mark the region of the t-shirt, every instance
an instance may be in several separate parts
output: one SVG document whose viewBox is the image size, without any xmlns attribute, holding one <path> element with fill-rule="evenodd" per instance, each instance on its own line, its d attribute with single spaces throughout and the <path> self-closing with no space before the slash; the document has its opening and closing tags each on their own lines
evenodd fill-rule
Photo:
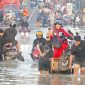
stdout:
<svg viewBox="0 0 85 85">
<path fill-rule="evenodd" d="M 50 49 L 48 53 L 45 53 L 47 54 L 43 57 L 40 57 L 39 60 L 42 64 L 43 61 L 43 63 L 47 63 L 51 61 L 48 60 L 53 57 L 53 51 L 51 50 Z"/>
<path fill-rule="evenodd" d="M 4 44 L 11 42 L 13 42 L 15 39 L 16 33 L 17 35 L 17 30 L 14 28 L 9 28 L 7 29 L 6 29 L 3 36 Z"/>
<path fill-rule="evenodd" d="M 38 44 L 45 45 L 46 43 L 46 39 L 42 38 L 38 39 L 35 39 L 33 43 L 34 47 L 35 46 Z"/>
<path fill-rule="evenodd" d="M 72 45 L 71 50 L 71 54 L 74 55 L 75 55 L 75 61 L 85 61 L 85 41 L 82 40 L 78 46 L 75 46 L 75 44 Z"/>
<path fill-rule="evenodd" d="M 49 49 L 52 49 L 52 41 L 50 40 L 48 41 L 46 41 L 46 45 L 51 48 Z"/>
</svg>

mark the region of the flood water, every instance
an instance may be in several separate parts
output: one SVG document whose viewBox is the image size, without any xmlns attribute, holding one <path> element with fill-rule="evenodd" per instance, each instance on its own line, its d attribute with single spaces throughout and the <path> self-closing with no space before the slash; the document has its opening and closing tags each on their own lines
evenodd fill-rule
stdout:
<svg viewBox="0 0 85 85">
<path fill-rule="evenodd" d="M 84 76 L 76 78 L 78 79 L 76 80 L 75 80 L 73 75 L 66 74 L 62 74 L 58 73 L 51 74 L 50 73 L 48 77 L 45 77 L 45 76 L 42 78 L 39 77 L 39 73 L 38 69 L 37 62 L 33 62 L 30 56 L 30 54 L 32 46 L 32 42 L 35 37 L 36 33 L 36 31 L 41 30 L 44 32 L 44 36 L 45 35 L 47 28 L 40 28 L 42 29 L 32 30 L 32 31 L 30 35 L 30 38 L 26 40 L 27 39 L 23 40 L 25 39 L 20 39 L 20 34 L 17 35 L 17 39 L 18 39 L 21 45 L 21 47 L 22 55 L 23 55 L 25 60 L 24 62 L 16 60 L 12 61 L 0 62 L 0 85 L 85 85 L 85 78 Z"/>
</svg>

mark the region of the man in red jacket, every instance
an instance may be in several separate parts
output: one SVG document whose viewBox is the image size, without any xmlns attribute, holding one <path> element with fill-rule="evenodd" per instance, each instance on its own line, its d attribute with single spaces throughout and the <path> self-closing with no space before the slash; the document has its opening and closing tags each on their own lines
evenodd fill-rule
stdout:
<svg viewBox="0 0 85 85">
<path fill-rule="evenodd" d="M 71 37 L 71 34 L 70 34 L 63 29 L 62 26 L 62 21 L 60 20 L 56 20 L 54 24 L 53 33 L 50 37 L 53 43 L 54 49 L 54 58 L 60 58 L 62 54 L 68 47 L 69 46 L 67 41 L 66 37 Z M 54 46 L 54 44 L 55 44 L 55 45 Z"/>
</svg>

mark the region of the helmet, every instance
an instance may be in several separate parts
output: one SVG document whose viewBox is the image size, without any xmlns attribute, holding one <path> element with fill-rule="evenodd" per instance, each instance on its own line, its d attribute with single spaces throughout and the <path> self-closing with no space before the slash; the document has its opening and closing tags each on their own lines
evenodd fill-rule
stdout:
<svg viewBox="0 0 85 85">
<path fill-rule="evenodd" d="M 56 19 L 54 23 L 54 25 L 58 24 L 62 26 L 62 21 L 60 19 Z"/>
<path fill-rule="evenodd" d="M 74 36 L 74 38 L 75 41 L 80 41 L 81 39 L 82 38 L 78 35 Z"/>
<path fill-rule="evenodd" d="M 10 23 L 10 27 L 15 28 L 16 27 L 16 23 L 17 22 L 13 21 Z"/>
<path fill-rule="evenodd" d="M 43 32 L 42 31 L 38 31 L 36 34 L 36 36 L 43 36 Z"/>
</svg>

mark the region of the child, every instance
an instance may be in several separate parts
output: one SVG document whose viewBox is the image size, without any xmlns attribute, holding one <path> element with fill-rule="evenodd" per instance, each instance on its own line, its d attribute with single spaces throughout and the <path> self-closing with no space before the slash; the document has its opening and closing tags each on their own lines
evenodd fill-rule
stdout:
<svg viewBox="0 0 85 85">
<path fill-rule="evenodd" d="M 50 28 L 48 28 L 48 32 L 47 32 L 46 36 L 50 37 L 52 34 L 52 29 Z"/>
</svg>

